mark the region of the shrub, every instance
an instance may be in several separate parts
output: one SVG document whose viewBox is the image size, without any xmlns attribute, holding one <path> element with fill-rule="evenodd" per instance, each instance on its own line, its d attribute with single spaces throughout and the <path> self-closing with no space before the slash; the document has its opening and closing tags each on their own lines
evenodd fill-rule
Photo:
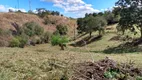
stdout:
<svg viewBox="0 0 142 80">
<path fill-rule="evenodd" d="M 20 46 L 20 42 L 17 38 L 13 38 L 10 42 L 10 47 L 19 47 Z"/>
<path fill-rule="evenodd" d="M 35 35 L 34 29 L 35 23 L 32 22 L 28 23 L 30 22 L 24 24 L 24 34 L 25 32 L 28 36 L 32 37 L 31 36 Z"/>
<path fill-rule="evenodd" d="M 19 47 L 24 48 L 28 41 L 28 36 L 23 34 L 24 35 L 22 35 L 15 37 L 19 40 L 20 44 Z"/>
<path fill-rule="evenodd" d="M 41 44 L 42 42 L 41 37 L 37 36 L 32 36 L 34 37 L 31 37 L 30 41 L 30 45 L 36 46 L 34 45 L 38 44 Z"/>
<path fill-rule="evenodd" d="M 51 39 L 51 44 L 54 46 L 59 44 L 60 36 L 56 35 L 57 36 L 53 35 Z"/>
<path fill-rule="evenodd" d="M 39 35 L 43 34 L 44 30 L 41 26 L 34 22 L 28 22 L 24 24 L 24 33 L 29 36 L 31 37 L 35 35 Z"/>
<path fill-rule="evenodd" d="M 33 28 L 36 28 L 34 30 L 36 31 L 34 31 L 36 35 L 41 35 L 45 32 L 44 31 L 43 27 L 42 27 L 38 25 L 37 25 Z"/>
<path fill-rule="evenodd" d="M 0 28 L 0 47 L 9 46 L 9 41 L 11 40 L 12 36 L 10 35 L 12 35 L 10 31 L 8 30 L 4 30 Z"/>
<path fill-rule="evenodd" d="M 12 34 L 10 30 L 4 30 L 0 28 L 0 35 L 6 36 L 4 35 L 8 36 L 12 36 L 10 35 Z"/>
<path fill-rule="evenodd" d="M 63 25 L 60 24 L 59 26 L 58 24 L 56 28 L 60 35 L 66 35 L 68 31 L 68 30 L 67 26 Z"/>
<path fill-rule="evenodd" d="M 47 16 L 47 17 L 44 18 L 44 22 L 43 22 L 45 25 L 50 24 L 56 24 L 57 21 L 53 19 L 52 19 Z"/>
<path fill-rule="evenodd" d="M 45 18 L 44 20 L 44 24 L 47 25 L 47 24 L 51 24 L 51 20 L 50 22 L 49 18 Z"/>
<path fill-rule="evenodd" d="M 69 40 L 65 37 L 57 35 L 53 35 L 51 39 L 51 43 L 53 46 L 58 45 L 61 47 L 61 50 L 64 50 L 64 48 L 66 45 L 66 44 Z"/>
<path fill-rule="evenodd" d="M 24 34 L 21 35 L 17 36 L 15 36 L 10 42 L 10 47 L 19 47 L 24 48 L 28 41 L 28 36 Z"/>
<path fill-rule="evenodd" d="M 43 43 L 48 43 L 50 39 L 51 35 L 51 33 L 47 32 L 46 31 L 43 35 L 42 37 L 41 35 L 41 39 Z"/>
<path fill-rule="evenodd" d="M 60 35 L 59 30 L 55 30 L 57 31 L 53 32 L 54 35 Z"/>
</svg>

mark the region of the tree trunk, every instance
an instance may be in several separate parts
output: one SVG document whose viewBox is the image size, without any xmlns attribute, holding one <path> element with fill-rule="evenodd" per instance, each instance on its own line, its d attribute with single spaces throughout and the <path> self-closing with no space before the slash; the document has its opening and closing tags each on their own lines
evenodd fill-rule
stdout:
<svg viewBox="0 0 142 80">
<path fill-rule="evenodd" d="M 59 45 L 61 48 L 61 50 L 64 50 L 64 45 L 63 44 L 59 44 Z"/>
<path fill-rule="evenodd" d="M 99 30 L 99 37 L 101 34 L 101 30 Z"/>
<path fill-rule="evenodd" d="M 125 30 L 122 30 L 122 35 L 126 34 L 125 33 Z"/>
<path fill-rule="evenodd" d="M 90 39 L 92 35 L 92 32 L 88 33 L 90 34 Z"/>
<path fill-rule="evenodd" d="M 142 27 L 140 27 L 141 38 L 142 40 Z"/>
</svg>

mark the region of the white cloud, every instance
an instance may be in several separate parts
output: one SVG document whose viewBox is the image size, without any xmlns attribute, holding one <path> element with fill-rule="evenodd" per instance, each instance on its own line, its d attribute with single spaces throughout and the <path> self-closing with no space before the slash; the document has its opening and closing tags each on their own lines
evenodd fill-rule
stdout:
<svg viewBox="0 0 142 80">
<path fill-rule="evenodd" d="M 5 6 L 4 5 L 0 5 L 0 12 L 6 12 L 7 10 Z"/>
<path fill-rule="evenodd" d="M 26 11 L 25 9 L 17 9 L 15 8 L 2 5 L 0 5 L 0 12 L 8 12 L 9 10 L 10 9 L 14 11 L 18 11 L 19 10 L 23 12 L 27 12 Z"/>
<path fill-rule="evenodd" d="M 65 13 L 71 13 L 77 16 L 78 17 L 84 17 L 85 13 L 90 13 L 97 12 L 101 12 L 98 10 L 93 8 L 91 4 L 88 4 L 86 3 L 82 0 L 40 0 L 42 1 L 46 1 L 54 3 L 54 5 L 52 6 L 58 7 L 64 9 Z"/>
<path fill-rule="evenodd" d="M 14 11 L 18 11 L 19 10 L 23 12 L 28 12 L 24 9 L 18 9 L 10 7 L 9 6 L 8 11 L 10 9 Z"/>
</svg>

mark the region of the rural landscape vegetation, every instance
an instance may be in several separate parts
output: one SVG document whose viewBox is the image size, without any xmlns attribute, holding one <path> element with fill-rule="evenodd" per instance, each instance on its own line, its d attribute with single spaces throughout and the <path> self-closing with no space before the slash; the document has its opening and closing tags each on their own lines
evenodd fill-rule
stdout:
<svg viewBox="0 0 142 80">
<path fill-rule="evenodd" d="M 112 10 L 108 10 L 101 12 L 87 13 L 81 18 L 77 18 L 67 17 L 57 11 L 52 11 L 45 8 L 37 8 L 36 13 L 31 10 L 27 12 L 23 12 L 20 10 L 13 11 L 12 9 L 9 9 L 9 12 L 4 13 L 0 11 L 0 80 L 142 80 L 142 0 L 118 0 Z"/>
</svg>

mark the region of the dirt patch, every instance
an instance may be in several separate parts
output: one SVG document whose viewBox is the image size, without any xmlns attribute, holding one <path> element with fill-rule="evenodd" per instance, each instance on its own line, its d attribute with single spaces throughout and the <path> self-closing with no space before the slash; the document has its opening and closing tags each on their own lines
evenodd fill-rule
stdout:
<svg viewBox="0 0 142 80">
<path fill-rule="evenodd" d="M 142 69 L 136 68 L 134 67 L 132 63 L 128 64 L 122 63 L 124 64 L 119 64 L 116 62 L 108 58 L 101 60 L 97 62 L 91 63 L 93 62 L 89 62 L 81 63 L 77 64 L 74 68 L 74 77 L 73 75 L 72 80 L 108 80 L 112 79 L 121 80 L 135 80 L 138 76 L 142 76 Z"/>
</svg>

